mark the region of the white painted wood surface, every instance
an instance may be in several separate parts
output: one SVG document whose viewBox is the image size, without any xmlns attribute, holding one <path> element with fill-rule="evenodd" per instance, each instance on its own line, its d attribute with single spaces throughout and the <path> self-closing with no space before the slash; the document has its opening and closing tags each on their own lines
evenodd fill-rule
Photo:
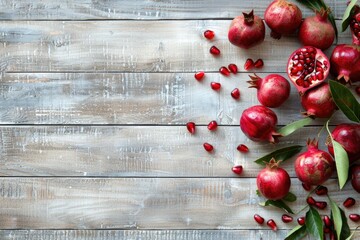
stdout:
<svg viewBox="0 0 360 240">
<path fill-rule="evenodd" d="M 325 120 L 317 120 L 307 127 L 273 145 L 250 142 L 239 129 L 239 117 L 245 108 L 257 104 L 256 90 L 247 88 L 248 73 L 242 69 L 246 58 L 264 59 L 265 67 L 256 71 L 261 77 L 273 72 L 284 76 L 288 57 L 300 44 L 294 35 L 277 40 L 270 39 L 268 27 L 265 42 L 257 48 L 244 51 L 232 46 L 227 39 L 227 30 L 232 18 L 253 8 L 261 17 L 270 0 L 250 1 L 211 1 L 77 0 L 72 1 L 36 0 L 1 0 L 0 5 L 0 175 L 0 239 L 58 240 L 167 239 L 173 240 L 196 239 L 283 239 L 295 223 L 285 224 L 280 221 L 282 212 L 277 209 L 260 207 L 258 203 L 263 200 L 256 195 L 255 178 L 261 167 L 252 161 L 278 148 L 295 144 L 305 145 L 306 138 L 316 137 Z M 289 101 L 275 111 L 278 115 L 279 127 L 301 118 L 302 109 L 296 92 L 293 87 Z M 329 188 L 331 197 L 340 204 L 348 196 L 360 199 L 348 183 L 343 191 L 338 191 L 335 174 L 325 185 Z M 292 158 L 283 164 L 292 178 L 292 190 L 300 199 L 291 206 L 298 211 L 303 205 L 306 194 L 295 177 Z M 258 225 L 251 219 L 254 213 L 277 220 L 280 230 L 276 233 L 263 226 Z M 219 66 L 235 63 L 240 67 L 240 74 L 223 77 L 218 72 Z M 345 6 L 344 1 L 328 0 L 339 26 Z M 191 136 L 184 125 L 188 120 L 198 123 L 197 133 Z M 220 125 L 216 132 L 208 132 L 205 124 L 216 119 Z M 243 164 L 244 175 L 236 176 L 230 171 L 234 164 Z M 349 121 L 338 111 L 331 122 L 332 127 L 339 123 Z M 207 28 L 216 31 L 216 38 L 209 42 L 202 35 Z M 200 83 L 193 78 L 194 73 L 200 70 L 206 71 L 206 78 Z M 222 50 L 221 56 L 215 58 L 208 53 L 213 44 Z M 221 92 L 215 92 L 208 87 L 211 81 L 222 82 Z M 205 141 L 214 144 L 215 152 L 210 154 L 204 151 L 202 145 Z M 339 43 L 351 43 L 350 32 L 339 34 Z M 241 99 L 236 101 L 229 96 L 235 86 L 241 90 Z M 246 154 L 239 153 L 235 147 L 244 142 L 251 150 Z M 346 213 L 360 213 L 359 202 Z M 320 140 L 321 149 L 326 149 L 324 132 Z M 311 12 L 301 7 L 305 17 Z M 356 228 L 355 223 L 350 223 L 352 230 Z M 327 209 L 320 214 L 330 214 Z M 333 47 L 325 53 L 330 55 Z M 360 238 L 358 229 L 355 238 Z"/>
</svg>

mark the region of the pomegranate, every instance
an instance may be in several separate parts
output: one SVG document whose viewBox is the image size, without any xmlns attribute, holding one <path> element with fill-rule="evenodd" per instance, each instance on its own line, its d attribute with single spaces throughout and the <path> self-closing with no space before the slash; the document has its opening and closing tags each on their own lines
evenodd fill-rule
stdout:
<svg viewBox="0 0 360 240">
<path fill-rule="evenodd" d="M 281 199 L 287 195 L 289 191 L 291 183 L 290 177 L 286 170 L 279 167 L 279 163 L 273 157 L 269 162 L 264 169 L 259 172 L 257 176 L 257 185 L 258 189 L 263 196 L 268 199 L 273 200 L 277 200 Z"/>
<path fill-rule="evenodd" d="M 335 31 L 332 25 L 328 19 L 328 14 L 330 10 L 322 9 L 319 11 L 317 11 L 315 16 L 311 16 L 306 18 L 305 19 L 300 26 L 298 36 L 300 41 L 305 45 L 312 46 L 324 50 L 331 46 L 335 38 Z"/>
<path fill-rule="evenodd" d="M 329 84 L 324 82 L 318 86 L 309 90 L 303 95 L 301 97 L 301 103 L 303 107 L 306 111 L 304 115 L 316 118 L 329 118 L 334 112 L 337 108 L 337 107 L 334 101 L 333 101 L 331 93 Z"/>
<path fill-rule="evenodd" d="M 282 34 L 290 34 L 295 32 L 300 25 L 302 21 L 302 13 L 296 4 L 289 2 L 285 0 L 274 0 L 267 8 L 265 12 L 264 17 L 266 23 L 271 30 L 271 37 L 276 39 L 280 39 Z"/>
<path fill-rule="evenodd" d="M 331 71 L 334 76 L 339 80 L 343 79 L 346 82 L 350 82 L 348 81 L 355 82 L 360 81 L 360 46 L 350 45 L 344 44 L 340 44 L 335 47 L 330 58 L 331 67 Z"/>
<path fill-rule="evenodd" d="M 346 123 L 344 124 L 340 124 L 335 127 L 331 134 L 333 139 L 342 145 L 342 146 L 347 153 L 349 161 L 350 164 L 354 162 L 359 159 L 360 159 L 360 124 L 350 123 Z M 330 154 L 334 156 L 334 151 L 333 147 L 329 138 L 328 138 L 326 142 L 328 146 L 328 150 Z"/>
<path fill-rule="evenodd" d="M 360 7 L 357 5 L 355 5 L 353 10 L 353 14 L 351 19 L 350 22 L 350 27 L 352 34 L 352 38 L 354 46 L 355 45 L 360 45 Z"/>
<path fill-rule="evenodd" d="M 250 139 L 254 141 L 261 142 L 269 141 L 270 143 L 274 143 L 278 141 L 278 138 L 283 136 L 275 131 L 275 127 L 277 123 L 277 117 L 275 113 L 270 109 L 264 106 L 260 105 L 256 105 L 248 108 L 243 111 L 240 120 L 240 127 L 244 134 Z"/>
<path fill-rule="evenodd" d="M 353 165 L 351 168 L 351 184 L 355 191 L 356 190 L 359 194 L 360 192 L 360 166 L 358 163 L 357 165 Z"/>
<path fill-rule="evenodd" d="M 294 165 L 296 174 L 300 181 L 306 184 L 313 185 L 319 185 L 321 184 L 331 177 L 335 169 L 335 163 L 330 154 L 324 151 L 318 149 L 318 140 L 312 140 L 308 139 L 307 143 L 307 147 L 308 147 L 307 151 L 299 155 L 295 161 Z"/>
<path fill-rule="evenodd" d="M 286 79 L 280 75 L 276 74 L 271 74 L 263 78 L 261 78 L 254 73 L 254 76 L 248 75 L 252 79 L 247 82 L 251 84 L 250 88 L 257 88 L 257 97 L 260 103 L 265 106 L 273 108 L 279 107 L 281 105 L 289 98 L 290 92 L 290 85 L 287 79 Z"/>
<path fill-rule="evenodd" d="M 230 25 L 228 33 L 228 39 L 232 44 L 241 48 L 248 49 L 257 45 L 263 42 L 265 37 L 265 26 L 261 18 L 255 15 L 254 14 L 253 10 L 249 13 L 243 13 L 243 15 L 238 16 L 233 19 Z"/>
<path fill-rule="evenodd" d="M 319 49 L 309 46 L 305 46 L 294 51 L 290 56 L 288 62 L 287 69 L 287 73 L 291 81 L 295 86 L 301 95 L 307 90 L 312 88 L 318 85 L 326 79 L 329 73 L 330 67 L 330 63 L 326 55 Z"/>
</svg>

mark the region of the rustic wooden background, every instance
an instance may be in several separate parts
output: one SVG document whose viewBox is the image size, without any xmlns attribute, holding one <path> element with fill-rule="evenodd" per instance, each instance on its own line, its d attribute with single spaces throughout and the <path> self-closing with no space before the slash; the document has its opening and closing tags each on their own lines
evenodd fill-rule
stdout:
<svg viewBox="0 0 360 240">
<path fill-rule="evenodd" d="M 232 18 L 253 8 L 260 17 L 270 1 L 203 0 L 189 1 L 162 0 L 158 1 L 86 0 L 61 1 L 55 0 L 0 0 L 0 68 L 1 72 L 0 93 L 0 239 L 62 240 L 151 239 L 282 239 L 296 223 L 283 224 L 280 219 L 283 212 L 273 208 L 263 208 L 257 204 L 263 200 L 256 195 L 256 176 L 261 167 L 252 161 L 278 148 L 294 144 L 304 145 L 307 138 L 316 136 L 325 121 L 320 120 L 274 145 L 250 142 L 241 132 L 238 125 L 242 110 L 257 103 L 256 90 L 247 88 L 248 72 L 244 72 L 242 66 L 247 58 L 263 58 L 266 67 L 257 72 L 261 77 L 271 72 L 284 74 L 288 56 L 300 45 L 295 36 L 285 37 L 277 41 L 270 38 L 268 28 L 265 42 L 258 47 L 245 51 L 232 46 L 227 39 L 227 30 Z M 276 111 L 281 126 L 300 118 L 302 110 L 294 87 L 289 101 Z M 306 193 L 295 176 L 291 159 L 283 165 L 292 177 L 292 190 L 300 199 L 291 205 L 297 212 L 305 203 Z M 340 204 L 348 196 L 360 199 L 349 184 L 339 192 L 335 176 L 325 184 L 330 189 L 332 198 Z M 252 217 L 254 213 L 275 219 L 280 229 L 277 233 L 255 223 Z M 219 66 L 236 63 L 242 72 L 230 77 L 222 77 L 218 72 Z M 345 8 L 345 1 L 327 0 L 337 19 L 338 26 Z M 189 120 L 198 123 L 197 133 L 194 137 L 187 132 L 185 125 Z M 205 125 L 212 120 L 217 120 L 221 125 L 216 132 L 208 132 Z M 243 164 L 245 171 L 240 177 L 233 174 L 230 168 L 235 164 Z M 223 51 L 220 57 L 214 58 L 207 52 L 213 44 Z M 202 83 L 195 81 L 193 75 L 198 70 L 206 70 L 206 77 Z M 242 95 L 239 101 L 232 100 L 229 92 L 235 87 L 239 87 Z M 224 85 L 220 92 L 214 92 L 209 86 L 210 81 L 219 81 Z M 209 42 L 202 35 L 206 29 L 215 30 L 216 38 Z M 236 146 L 241 143 L 247 144 L 251 151 L 244 155 L 236 151 Z M 212 143 L 216 150 L 210 155 L 201 147 L 205 141 Z M 350 32 L 339 34 L 339 43 L 351 43 Z M 332 126 L 347 120 L 339 111 L 332 121 Z M 360 203 L 345 212 L 359 213 Z M 302 7 L 304 17 L 312 13 Z M 320 146 L 325 149 L 323 135 Z M 330 213 L 328 208 L 320 214 Z M 350 223 L 353 230 L 357 226 Z M 325 52 L 330 55 L 331 49 Z"/>
</svg>

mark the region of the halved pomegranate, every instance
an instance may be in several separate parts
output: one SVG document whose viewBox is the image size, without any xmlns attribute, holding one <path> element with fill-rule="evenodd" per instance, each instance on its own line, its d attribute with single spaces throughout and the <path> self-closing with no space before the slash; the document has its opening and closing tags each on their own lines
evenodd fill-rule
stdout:
<svg viewBox="0 0 360 240">
<path fill-rule="evenodd" d="M 326 79 L 329 73 L 330 68 L 330 64 L 329 60 L 325 54 L 321 50 L 314 47 L 309 46 L 305 46 L 298 49 L 291 54 L 288 61 L 287 70 L 288 75 L 291 81 L 295 85 L 301 96 L 306 91 L 318 85 Z"/>
</svg>

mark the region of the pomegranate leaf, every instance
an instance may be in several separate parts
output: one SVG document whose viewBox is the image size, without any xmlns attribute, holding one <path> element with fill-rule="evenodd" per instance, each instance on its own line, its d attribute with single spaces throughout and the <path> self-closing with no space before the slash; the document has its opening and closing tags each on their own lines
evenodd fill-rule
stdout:
<svg viewBox="0 0 360 240">
<path fill-rule="evenodd" d="M 354 7 L 356 4 L 358 0 L 351 0 L 346 9 L 343 16 L 342 21 L 342 32 L 344 32 L 347 28 L 349 26 L 350 20 L 353 14 L 353 11 Z"/>
<path fill-rule="evenodd" d="M 290 192 L 281 200 L 283 200 L 289 202 L 295 202 L 297 199 L 296 195 Z"/>
<path fill-rule="evenodd" d="M 306 225 L 298 225 L 292 229 L 285 238 L 284 240 L 299 240 L 304 238 L 307 234 L 307 232 Z"/>
<path fill-rule="evenodd" d="M 267 201 L 263 203 L 259 203 L 259 205 L 263 206 L 267 206 L 271 205 L 272 206 L 277 207 L 284 210 L 289 213 L 294 214 L 294 212 L 292 210 L 284 201 L 280 200 L 267 200 Z"/>
<path fill-rule="evenodd" d="M 310 207 L 306 214 L 305 221 L 305 225 L 307 226 L 307 230 L 310 234 L 314 236 L 315 239 L 323 239 L 323 222 L 320 215 L 316 209 L 311 206 Z"/>
<path fill-rule="evenodd" d="M 332 80 L 329 81 L 330 89 L 331 93 L 334 101 L 337 106 L 344 114 L 349 120 L 360 123 L 360 105 L 352 93 L 347 87 L 340 83 L 336 81 Z"/>
<path fill-rule="evenodd" d="M 348 238 L 351 234 L 351 233 L 347 220 L 347 218 L 344 212 L 341 208 L 339 208 L 337 204 L 329 198 L 331 207 L 331 218 L 334 224 L 336 233 L 337 233 L 337 239 L 344 239 Z"/>
<path fill-rule="evenodd" d="M 272 158 L 275 158 L 278 162 L 279 160 L 284 161 L 290 158 L 296 154 L 300 152 L 303 147 L 304 146 L 299 145 L 295 145 L 293 146 L 287 147 L 279 149 L 276 150 L 256 160 L 255 159 L 255 163 L 262 165 L 266 165 Z"/>
<path fill-rule="evenodd" d="M 302 119 L 291 123 L 279 129 L 278 132 L 279 133 L 283 136 L 287 136 L 291 134 L 297 130 L 305 126 L 305 125 L 309 125 L 313 120 L 313 118 L 307 117 Z"/>
</svg>

